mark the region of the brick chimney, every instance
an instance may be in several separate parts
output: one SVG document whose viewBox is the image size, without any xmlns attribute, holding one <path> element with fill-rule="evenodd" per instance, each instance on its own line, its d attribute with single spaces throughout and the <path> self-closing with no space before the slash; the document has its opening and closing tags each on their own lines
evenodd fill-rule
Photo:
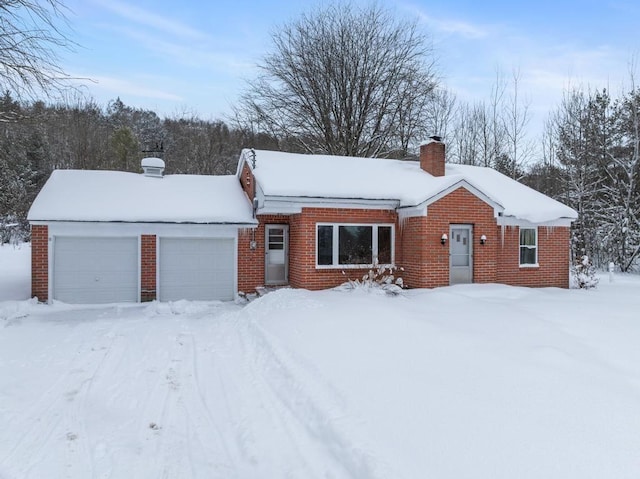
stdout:
<svg viewBox="0 0 640 479">
<path fill-rule="evenodd" d="M 434 136 L 429 138 L 431 141 L 420 146 L 420 165 L 423 170 L 434 176 L 445 176 L 445 145 L 439 136 Z"/>
</svg>

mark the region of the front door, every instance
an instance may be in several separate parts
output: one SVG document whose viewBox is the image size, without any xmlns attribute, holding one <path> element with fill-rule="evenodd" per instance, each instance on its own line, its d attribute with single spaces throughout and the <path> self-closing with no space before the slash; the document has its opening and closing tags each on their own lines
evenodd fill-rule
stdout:
<svg viewBox="0 0 640 479">
<path fill-rule="evenodd" d="M 278 284 L 288 284 L 288 225 L 266 225 L 265 252 L 265 284 L 271 285 Z"/>
<path fill-rule="evenodd" d="M 450 285 L 472 282 L 473 275 L 472 244 L 472 225 L 451 225 L 450 230 Z"/>
</svg>

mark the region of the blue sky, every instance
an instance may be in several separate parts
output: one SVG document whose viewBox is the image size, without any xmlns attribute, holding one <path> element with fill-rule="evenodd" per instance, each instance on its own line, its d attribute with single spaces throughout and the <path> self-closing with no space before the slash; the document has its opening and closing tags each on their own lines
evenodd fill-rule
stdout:
<svg viewBox="0 0 640 479">
<path fill-rule="evenodd" d="M 152 0 L 67 0 L 69 22 L 73 28 L 71 36 L 79 45 L 74 52 L 62 52 L 63 67 L 73 76 L 92 78 L 95 83 L 87 83 L 88 93 L 103 104 L 119 96 L 127 105 L 152 109 L 165 116 L 193 113 L 205 119 L 222 118 L 229 113 L 246 79 L 256 76 L 256 65 L 270 48 L 270 33 L 318 3 L 309 2 L 238 0 L 234 1 Z M 640 36 L 636 33 L 640 18 L 640 4 L 636 0 L 602 1 L 495 1 L 490 3 L 474 0 L 425 1 L 384 0 L 380 3 L 401 17 L 418 19 L 420 26 L 432 39 L 443 84 L 455 92 L 460 99 L 470 101 L 488 99 L 498 69 L 509 78 L 514 68 L 520 71 L 520 93 L 530 104 L 533 129 L 539 129 L 549 110 L 556 107 L 568 86 L 607 87 L 616 92 L 629 85 L 629 66 L 640 50 Z"/>
</svg>

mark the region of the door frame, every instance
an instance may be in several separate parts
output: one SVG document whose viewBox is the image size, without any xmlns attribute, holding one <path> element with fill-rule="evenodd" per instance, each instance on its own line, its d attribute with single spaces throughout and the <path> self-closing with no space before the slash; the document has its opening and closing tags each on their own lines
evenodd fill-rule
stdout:
<svg viewBox="0 0 640 479">
<path fill-rule="evenodd" d="M 264 246 L 265 257 L 264 266 L 264 273 L 265 285 L 281 285 L 289 283 L 289 224 L 265 224 L 265 241 Z M 284 244 L 283 253 L 284 251 L 284 277 L 282 280 L 278 279 L 274 280 L 269 278 L 268 270 L 269 240 L 269 231 L 272 229 L 283 229 L 284 236 L 283 240 Z"/>
<path fill-rule="evenodd" d="M 473 283 L 474 266 L 473 237 L 473 224 L 450 224 L 449 231 L 449 285 L 458 284 L 464 284 Z M 464 283 L 458 282 L 453 281 L 452 267 L 453 269 L 452 261 L 453 233 L 453 229 L 464 229 L 468 231 L 468 236 L 469 242 L 468 246 L 469 266 L 469 281 Z"/>
</svg>

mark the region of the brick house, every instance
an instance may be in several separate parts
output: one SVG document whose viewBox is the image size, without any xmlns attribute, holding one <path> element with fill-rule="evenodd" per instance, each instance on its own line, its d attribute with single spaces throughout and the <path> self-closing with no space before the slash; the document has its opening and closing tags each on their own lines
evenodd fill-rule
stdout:
<svg viewBox="0 0 640 479">
<path fill-rule="evenodd" d="M 574 210 L 491 169 L 461 165 L 445 165 L 445 145 L 437 140 L 421 146 L 419 162 L 363 158 L 307 155 L 267 151 L 243 150 L 236 172 L 244 190 L 253 203 L 259 228 L 241 231 L 238 242 L 239 290 L 252 292 L 257 286 L 285 284 L 298 288 L 321 289 L 340 285 L 347 277 L 360 278 L 374 262 L 402 266 L 404 284 L 413 288 L 435 287 L 461 283 L 502 283 L 511 285 L 568 287 L 570 254 L 569 227 L 577 215 Z"/>
<path fill-rule="evenodd" d="M 347 277 L 358 278 L 375 263 L 402 266 L 404 283 L 411 288 L 435 287 L 453 284 L 498 282 L 512 285 L 569 287 L 569 228 L 577 212 L 493 170 L 461 165 L 445 165 L 444 143 L 432 141 L 420 147 L 420 162 L 242 150 L 236 175 L 218 176 L 192 175 L 163 175 L 164 163 L 158 159 L 143 159 L 144 174 L 109 171 L 55 170 L 32 205 L 28 218 L 32 226 L 32 295 L 43 301 L 57 300 L 74 303 L 233 299 L 239 291 L 250 292 L 263 285 L 286 285 L 314 290 L 340 285 Z"/>
</svg>

